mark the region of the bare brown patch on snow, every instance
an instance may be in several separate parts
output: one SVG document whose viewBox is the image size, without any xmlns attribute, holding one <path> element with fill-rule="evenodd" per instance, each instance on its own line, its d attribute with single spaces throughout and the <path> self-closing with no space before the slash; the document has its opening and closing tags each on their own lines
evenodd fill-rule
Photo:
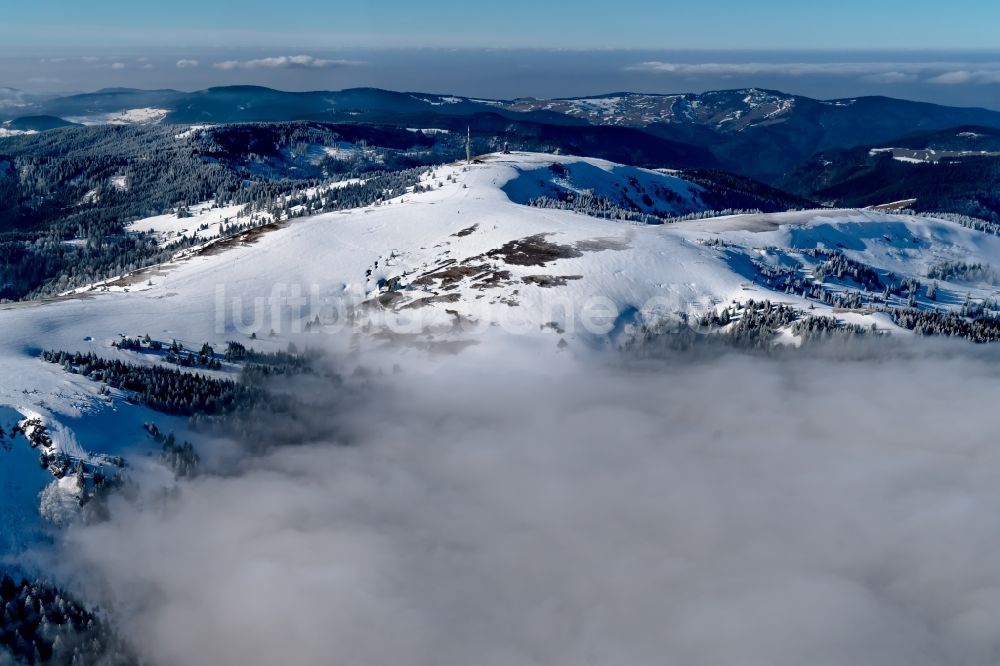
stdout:
<svg viewBox="0 0 1000 666">
<path fill-rule="evenodd" d="M 508 265 L 529 266 L 544 266 L 559 259 L 572 258 L 578 258 L 582 256 L 582 252 L 573 246 L 556 244 L 547 240 L 548 234 L 538 234 L 528 237 L 511 241 L 496 249 L 486 253 L 485 257 L 498 258 Z"/>
<path fill-rule="evenodd" d="M 524 283 L 533 285 L 544 288 L 561 287 L 566 286 L 568 281 L 573 280 L 579 280 L 584 277 L 580 275 L 530 275 L 522 278 Z"/>
</svg>

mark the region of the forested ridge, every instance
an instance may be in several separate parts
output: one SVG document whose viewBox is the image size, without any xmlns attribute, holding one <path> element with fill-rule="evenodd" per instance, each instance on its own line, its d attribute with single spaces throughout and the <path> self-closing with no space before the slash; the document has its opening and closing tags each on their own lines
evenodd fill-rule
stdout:
<svg viewBox="0 0 1000 666">
<path fill-rule="evenodd" d="M 850 150 L 822 153 L 785 177 L 781 184 L 786 189 L 817 200 L 845 207 L 864 207 L 915 199 L 909 206 L 919 213 L 948 213 L 982 219 L 992 224 L 1000 223 L 1000 156 L 972 156 L 935 163 L 911 163 L 894 159 L 892 154 L 885 152 L 871 153 L 867 147 Z"/>
<path fill-rule="evenodd" d="M 0 138 L 0 301 L 52 295 L 73 287 L 126 273 L 170 257 L 151 237 L 125 232 L 125 226 L 138 219 L 168 213 L 186 214 L 188 206 L 201 202 L 246 206 L 244 215 L 231 223 L 231 232 L 251 225 L 250 211 L 287 211 L 291 194 L 332 181 L 365 176 L 365 181 L 326 195 L 307 210 L 331 210 L 371 204 L 385 196 L 398 183 L 413 184 L 412 169 L 453 159 L 455 151 L 422 133 L 391 128 L 332 125 L 306 122 L 233 125 L 190 129 L 183 126 L 120 126 L 68 127 L 43 133 Z"/>
</svg>

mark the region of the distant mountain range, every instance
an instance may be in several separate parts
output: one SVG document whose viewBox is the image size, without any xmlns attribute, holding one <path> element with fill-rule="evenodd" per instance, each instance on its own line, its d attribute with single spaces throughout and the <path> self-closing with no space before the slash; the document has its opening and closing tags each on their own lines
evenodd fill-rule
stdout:
<svg viewBox="0 0 1000 666">
<path fill-rule="evenodd" d="M 548 101 L 520 100 L 505 107 L 526 112 L 542 110 L 559 113 L 594 124 L 640 127 L 658 136 L 708 147 L 724 163 L 754 162 L 748 167 L 755 175 L 774 177 L 789 166 L 822 150 L 878 143 L 916 132 L 966 125 L 1000 126 L 1000 113 L 984 109 L 955 108 L 882 97 L 865 97 L 823 101 L 766 90 L 750 89 L 679 95 L 644 95 L 627 93 L 600 97 Z"/>
<path fill-rule="evenodd" d="M 242 122 L 314 121 L 390 124 L 398 127 L 460 129 L 470 126 L 478 136 L 523 137 L 576 152 L 639 165 L 685 168 L 719 168 L 774 184 L 805 164 L 818 152 L 884 144 L 900 137 L 963 126 L 1000 128 L 1000 112 L 975 108 L 958 108 L 880 97 L 864 97 L 823 101 L 761 89 L 728 90 L 696 94 L 656 95 L 624 93 L 585 98 L 496 100 L 362 88 L 338 91 L 286 92 L 255 86 L 233 86 L 198 91 L 107 89 L 92 93 L 38 100 L 11 93 L 8 98 L 18 100 L 19 106 L 0 106 L 0 120 L 45 115 L 85 124 L 117 124 L 159 122 L 179 124 L 212 124 Z"/>
</svg>

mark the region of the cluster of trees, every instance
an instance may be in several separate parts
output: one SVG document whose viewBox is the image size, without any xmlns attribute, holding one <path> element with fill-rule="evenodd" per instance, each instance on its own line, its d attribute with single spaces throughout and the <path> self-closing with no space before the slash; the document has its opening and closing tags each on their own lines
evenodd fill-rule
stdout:
<svg viewBox="0 0 1000 666">
<path fill-rule="evenodd" d="M 310 350 L 300 354 L 294 343 L 290 343 L 287 351 L 269 352 L 260 352 L 231 340 L 224 355 L 227 361 L 242 364 L 240 376 L 240 381 L 248 385 L 259 385 L 274 377 L 308 374 L 313 374 L 316 369 L 315 361 L 320 357 L 319 352 Z"/>
<path fill-rule="evenodd" d="M 53 442 L 47 428 L 40 419 L 32 418 L 21 422 L 13 426 L 11 436 L 15 437 L 20 434 L 26 438 L 33 449 L 42 448 L 43 450 L 52 447 Z"/>
<path fill-rule="evenodd" d="M 195 450 L 193 445 L 189 442 L 178 443 L 173 433 L 163 434 L 154 423 L 145 423 L 144 428 L 154 441 L 161 445 L 160 459 L 166 466 L 172 470 L 177 478 L 188 478 L 193 477 L 197 474 L 200 463 L 200 457 Z"/>
<path fill-rule="evenodd" d="M 872 303 L 886 303 L 892 295 L 907 299 L 908 306 L 914 307 L 922 290 L 932 300 L 936 298 L 936 286 L 925 287 L 921 282 L 912 278 L 902 278 L 890 272 L 882 273 L 867 265 L 849 258 L 839 251 L 820 249 L 807 249 L 802 252 L 807 256 L 822 260 L 812 270 L 812 277 L 806 274 L 801 264 L 794 266 L 772 266 L 754 259 L 750 260 L 761 283 L 774 290 L 820 301 L 834 307 L 858 309 Z M 823 284 L 830 278 L 861 285 L 861 290 L 831 290 Z"/>
<path fill-rule="evenodd" d="M 39 581 L 32 581 L 22 578 L 18 581 L 4 571 L 0 579 L 0 651 L 5 652 L 17 663 L 30 664 L 51 664 L 55 666 L 131 666 L 137 663 L 121 640 L 101 618 L 55 586 Z"/>
<path fill-rule="evenodd" d="M 291 343 L 287 351 L 269 352 L 261 352 L 235 341 L 229 341 L 223 356 L 227 362 L 258 365 L 288 367 L 304 369 L 309 365 L 310 360 L 314 357 L 314 353 L 299 354 L 295 345 Z"/>
<path fill-rule="evenodd" d="M 642 224 L 657 225 L 735 215 L 756 214 L 760 213 L 760 209 L 732 209 L 696 211 L 680 215 L 672 215 L 661 213 L 649 213 L 636 209 L 627 208 L 613 202 L 609 199 L 590 193 L 585 193 L 575 196 L 570 195 L 564 199 L 543 196 L 530 199 L 528 205 L 536 208 L 566 210 L 598 218 Z"/>
<path fill-rule="evenodd" d="M 407 170 L 383 172 L 369 175 L 361 181 L 337 185 L 333 187 L 317 187 L 308 192 L 300 190 L 292 194 L 279 196 L 262 203 L 260 209 L 266 211 L 275 219 L 279 220 L 376 205 L 393 198 L 405 195 L 416 187 L 426 172 L 422 167 Z"/>
<path fill-rule="evenodd" d="M 655 225 L 663 224 L 667 221 L 666 217 L 641 211 L 637 208 L 628 208 L 605 197 L 589 192 L 579 194 L 563 193 L 557 198 L 546 196 L 537 197 L 529 200 L 528 205 L 536 208 L 566 210 L 598 218 L 605 219 Z"/>
<path fill-rule="evenodd" d="M 961 338 L 976 343 L 988 343 L 1000 341 L 1000 319 L 985 317 L 970 319 L 958 313 L 911 309 L 912 308 L 891 308 L 887 310 L 896 325 L 926 336 L 941 336 Z"/>
<path fill-rule="evenodd" d="M 786 304 L 774 304 L 770 300 L 756 301 L 752 299 L 744 303 L 724 308 L 720 313 L 714 311 L 707 313 L 697 320 L 697 325 L 703 328 L 725 329 L 725 335 L 738 346 L 748 348 L 758 348 L 770 345 L 777 330 L 795 322 L 800 316 L 798 311 Z"/>
<path fill-rule="evenodd" d="M 773 266 L 752 258 L 749 259 L 756 272 L 755 282 L 759 281 L 773 290 L 810 296 L 816 284 L 803 273 L 801 265 L 791 266 L 781 265 Z M 726 247 L 723 241 L 719 247 Z"/>
<path fill-rule="evenodd" d="M 142 341 L 138 338 L 133 339 L 124 336 L 121 340 L 113 341 L 110 346 L 118 349 L 139 352 L 143 351 Z M 161 344 L 157 351 L 163 348 Z M 153 340 L 151 340 L 146 344 L 151 344 Z"/>
<path fill-rule="evenodd" d="M 161 366 L 141 365 L 100 358 L 93 353 L 69 353 L 61 351 L 43 351 L 43 361 L 61 365 L 65 371 L 81 375 L 110 387 L 128 392 L 131 399 L 162 413 L 192 417 L 193 421 L 205 421 L 205 417 L 220 417 L 239 412 L 242 416 L 255 411 L 265 412 L 288 409 L 290 397 L 268 392 L 263 385 L 272 377 L 314 373 L 314 362 L 319 354 L 314 352 L 300 353 L 290 344 L 288 351 L 260 352 L 232 340 L 223 355 L 226 361 L 242 365 L 239 381 L 221 379 Z M 219 368 L 220 362 L 207 342 L 193 359 L 205 367 Z M 190 457 L 185 445 L 174 445 L 167 454 L 173 459 Z M 141 341 L 126 338 L 129 348 L 139 342 L 139 349 L 144 349 Z M 183 349 L 179 343 L 172 342 L 171 348 Z"/>
<path fill-rule="evenodd" d="M 78 499 L 80 507 L 85 506 L 95 498 L 118 485 L 122 480 L 121 471 L 126 466 L 123 457 L 104 455 L 89 461 L 71 457 L 55 447 L 46 425 L 38 417 L 20 422 L 12 428 L 11 437 L 15 438 L 19 435 L 25 437 L 32 449 L 38 450 L 40 466 L 58 480 L 70 476 L 75 477 L 79 491 Z M 0 440 L 4 434 L 0 428 Z"/>
<path fill-rule="evenodd" d="M 977 283 L 985 282 L 991 284 L 996 282 L 997 278 L 996 274 L 990 266 L 982 263 L 972 263 L 947 261 L 933 266 L 928 272 L 927 277 L 934 280 L 955 281 Z"/>
<path fill-rule="evenodd" d="M 189 350 L 185 351 L 182 344 L 173 341 L 165 357 L 166 362 L 174 363 L 183 367 L 194 367 L 199 366 L 211 370 L 221 370 L 222 366 L 221 362 L 216 357 L 215 351 L 211 345 L 206 342 L 196 354 Z"/>
<path fill-rule="evenodd" d="M 994 235 L 1000 236 L 1000 220 L 996 221 L 991 221 L 956 213 L 918 213 L 923 217 L 947 220 L 961 225 L 971 229 Z M 913 211 L 906 211 L 911 213 L 918 214 Z"/>
<path fill-rule="evenodd" d="M 861 291 L 828 291 L 817 285 L 814 289 L 810 297 L 834 308 L 858 310 L 856 309 L 862 309 L 865 305 L 866 300 Z"/>
<path fill-rule="evenodd" d="M 131 393 L 136 400 L 157 411 L 175 415 L 191 416 L 195 414 L 220 415 L 239 409 L 248 409 L 266 402 L 266 396 L 261 390 L 229 380 L 216 379 L 202 375 L 159 366 L 143 366 L 103 359 L 91 352 L 86 354 L 57 351 L 44 351 L 42 357 L 43 361 L 61 365 L 65 370 Z"/>
<path fill-rule="evenodd" d="M 218 358 L 213 347 L 208 342 L 204 343 L 199 351 L 186 350 L 183 344 L 174 340 L 168 345 L 158 340 L 152 339 L 148 334 L 142 338 L 134 338 L 124 337 L 117 341 L 112 342 L 112 346 L 118 349 L 139 352 L 161 353 L 166 348 L 163 358 L 166 362 L 186 367 L 200 367 L 210 370 L 222 370 L 222 363 Z"/>
<path fill-rule="evenodd" d="M 885 286 L 878 272 L 866 264 L 850 259 L 841 252 L 821 249 L 810 249 L 803 251 L 807 256 L 825 259 L 820 264 L 816 266 L 813 272 L 819 282 L 825 281 L 827 277 L 833 277 L 839 280 L 849 280 L 862 286 L 866 291 L 873 292 L 884 290 Z M 887 278 L 892 282 L 892 275 Z"/>
<path fill-rule="evenodd" d="M 769 300 L 750 300 L 745 303 L 734 303 L 718 311 L 713 310 L 693 320 L 693 327 L 685 316 L 678 320 L 666 320 L 644 327 L 622 345 L 623 351 L 647 355 L 663 352 L 683 352 L 687 355 L 698 354 L 713 355 L 724 349 L 733 349 L 770 354 L 777 353 L 774 343 L 778 329 L 788 328 L 793 334 L 801 337 L 804 343 L 825 341 L 835 338 L 848 338 L 863 335 L 878 335 L 876 328 L 841 322 L 832 317 L 807 315 L 788 305 L 774 303 Z"/>
<path fill-rule="evenodd" d="M 741 348 L 766 348 L 772 343 L 778 330 L 789 326 L 791 332 L 807 341 L 816 341 L 837 336 L 849 336 L 875 334 L 877 330 L 874 324 L 869 327 L 841 322 L 831 316 L 803 316 L 802 312 L 786 304 L 774 304 L 770 300 L 756 301 L 752 299 L 743 304 L 733 304 L 718 312 L 714 310 L 700 317 L 696 322 L 699 327 L 713 329 L 723 329 L 726 337 Z"/>
<path fill-rule="evenodd" d="M 989 318 L 996 318 L 1000 312 L 1000 305 L 993 299 L 973 300 L 968 293 L 964 302 L 958 312 L 961 316 L 972 319 Z"/>
<path fill-rule="evenodd" d="M 171 469 L 178 478 L 193 477 L 197 472 L 200 460 L 191 443 L 186 441 L 178 445 L 171 433 L 163 444 L 161 455 L 161 460 Z"/>
<path fill-rule="evenodd" d="M 772 332 L 793 322 L 799 317 L 798 312 L 790 306 L 783 304 L 774 304 L 770 300 L 758 301 L 752 299 L 738 309 L 739 315 L 735 325 L 730 330 L 733 335 L 738 338 L 746 334 L 751 334 L 761 331 Z"/>
<path fill-rule="evenodd" d="M 83 469 L 74 469 L 73 461 L 65 454 L 57 451 L 53 446 L 53 441 L 46 426 L 40 419 L 34 418 L 19 423 L 14 426 L 11 433 L 12 439 L 18 435 L 24 436 L 32 449 L 39 450 L 41 467 L 50 471 L 55 478 L 60 479 L 74 471 L 82 474 Z"/>
<path fill-rule="evenodd" d="M 856 324 L 842 322 L 833 317 L 823 316 L 807 316 L 793 323 L 791 330 L 793 334 L 799 336 L 805 341 L 815 341 L 828 339 L 837 336 L 851 336 L 877 334 L 877 327 L 874 323 L 868 327 Z"/>
</svg>

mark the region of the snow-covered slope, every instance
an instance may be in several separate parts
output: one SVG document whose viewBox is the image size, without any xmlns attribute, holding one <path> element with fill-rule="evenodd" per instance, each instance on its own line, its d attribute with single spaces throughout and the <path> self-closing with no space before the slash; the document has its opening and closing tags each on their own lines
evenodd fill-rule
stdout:
<svg viewBox="0 0 1000 666">
<path fill-rule="evenodd" d="M 862 290 L 855 278 L 831 268 L 833 260 L 866 266 L 884 281 L 888 302 L 952 310 L 1000 296 L 991 271 L 954 271 L 956 265 L 1000 266 L 1000 239 L 944 220 L 866 211 L 814 211 L 716 218 L 665 225 L 644 225 L 596 218 L 570 211 L 523 205 L 545 193 L 588 191 L 654 209 L 670 204 L 676 214 L 697 203 L 698 188 L 672 175 L 579 158 L 518 154 L 486 156 L 473 165 L 450 165 L 428 172 L 418 191 L 377 206 L 275 224 L 118 281 L 114 289 L 92 291 L 51 301 L 0 306 L 0 427 L 34 417 L 45 424 L 59 450 L 99 465 L 98 452 L 142 461 L 151 444 L 140 426 L 154 420 L 165 430 L 184 432 L 184 422 L 126 402 L 120 394 L 102 395 L 94 383 L 37 359 L 41 349 L 93 352 L 100 356 L 150 364 L 157 359 L 110 346 L 122 335 L 182 341 L 189 349 L 234 340 L 266 350 L 283 349 L 288 343 L 326 345 L 345 340 L 355 347 L 384 347 L 389 340 L 398 343 L 380 357 L 388 368 L 400 363 L 419 368 L 438 352 L 491 355 L 496 340 L 534 346 L 543 354 L 567 348 L 579 353 L 619 342 L 632 325 L 678 316 L 697 317 L 739 301 L 770 299 L 809 313 L 899 332 L 887 315 L 868 307 L 846 307 L 796 291 L 792 284 L 822 272 L 825 293 L 851 294 Z M 0 480 L 6 506 L 32 507 L 11 515 L 3 529 L 29 535 L 39 528 L 24 516 L 37 514 L 39 486 L 49 482 L 36 466 L 28 476 L 24 438 L 1 450 Z M 138 226 L 171 238 L 220 223 L 231 211 L 212 209 L 185 220 L 149 220 Z M 935 301 L 925 289 L 903 296 L 889 291 L 893 280 L 935 284 Z M 642 192 L 648 194 L 655 205 L 642 204 Z"/>
<path fill-rule="evenodd" d="M 87 125 L 142 125 L 159 123 L 169 114 L 169 110 L 154 108 L 133 108 L 116 112 L 77 116 L 66 119 L 72 122 Z"/>
<path fill-rule="evenodd" d="M 510 180 L 502 189 L 513 203 L 528 204 L 543 199 L 580 204 L 589 198 L 595 206 L 602 204 L 664 217 L 680 216 L 706 210 L 707 204 L 701 199 L 705 189 L 670 173 L 617 165 L 603 160 L 589 159 L 561 158 L 548 155 L 522 157 L 515 166 L 518 176 Z"/>
<path fill-rule="evenodd" d="M 128 225 L 128 231 L 150 233 L 161 243 L 171 243 L 184 238 L 211 238 L 219 235 L 225 226 L 236 222 L 240 212 L 244 207 L 235 205 L 227 206 L 217 206 L 214 201 L 207 201 L 186 208 L 187 216 L 172 213 L 138 220 Z"/>
</svg>

